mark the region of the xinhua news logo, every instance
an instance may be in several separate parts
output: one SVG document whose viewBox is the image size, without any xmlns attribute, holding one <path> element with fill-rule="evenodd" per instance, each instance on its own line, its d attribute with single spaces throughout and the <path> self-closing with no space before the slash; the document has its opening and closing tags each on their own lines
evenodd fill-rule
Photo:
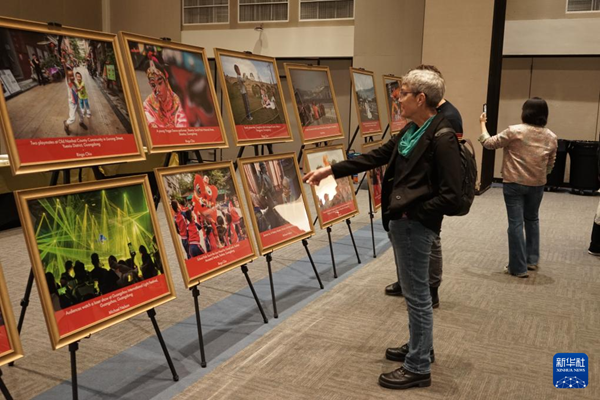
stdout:
<svg viewBox="0 0 600 400">
<path fill-rule="evenodd" d="M 585 353 L 556 353 L 553 360 L 554 367 L 553 371 L 554 387 L 561 389 L 582 389 L 587 387 L 589 382 L 588 377 L 589 366 L 588 357 Z"/>
</svg>

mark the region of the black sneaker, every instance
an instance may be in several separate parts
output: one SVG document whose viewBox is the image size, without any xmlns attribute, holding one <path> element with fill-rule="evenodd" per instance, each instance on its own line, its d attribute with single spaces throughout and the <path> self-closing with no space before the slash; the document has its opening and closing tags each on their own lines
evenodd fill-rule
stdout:
<svg viewBox="0 0 600 400">
<path fill-rule="evenodd" d="M 66 120 L 64 120 L 63 123 L 64 130 L 67 135 L 70 135 L 70 132 L 69 125 L 68 125 Z"/>
<path fill-rule="evenodd" d="M 395 296 L 403 296 L 401 287 L 398 281 L 394 283 L 389 285 L 385 287 L 385 293 L 386 295 Z"/>
<path fill-rule="evenodd" d="M 397 348 L 388 348 L 385 353 L 386 359 L 391 361 L 404 362 L 407 355 L 409 351 L 408 342 L 402 346 Z M 435 362 L 435 356 L 434 351 L 435 350 L 431 349 L 430 354 L 430 362 L 433 363 Z"/>
<path fill-rule="evenodd" d="M 80 122 L 79 125 L 81 127 L 85 130 L 88 130 L 88 128 L 86 124 L 82 122 Z"/>
<path fill-rule="evenodd" d="M 431 374 L 417 374 L 406 370 L 403 366 L 398 369 L 388 373 L 381 374 L 379 378 L 379 384 L 383 387 L 391 389 L 407 389 L 413 387 L 429 387 L 431 384 Z"/>
</svg>

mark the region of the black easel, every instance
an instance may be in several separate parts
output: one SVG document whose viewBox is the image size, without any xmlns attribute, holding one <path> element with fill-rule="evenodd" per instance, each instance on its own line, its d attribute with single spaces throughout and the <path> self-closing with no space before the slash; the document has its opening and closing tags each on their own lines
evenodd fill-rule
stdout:
<svg viewBox="0 0 600 400">
<path fill-rule="evenodd" d="M 278 318 L 278 314 L 275 295 L 271 263 L 272 261 L 272 252 L 268 252 L 265 256 L 267 262 L 271 292 L 273 307 L 274 314 L 274 318 Z M 305 249 L 320 287 L 320 289 L 324 289 L 320 276 L 317 270 L 311 254 L 308 248 L 308 239 L 302 239 L 302 243 Z"/>
<path fill-rule="evenodd" d="M 195 311 L 198 334 L 198 339 L 201 358 L 201 367 L 206 369 L 207 363 L 205 353 L 204 343 L 203 338 L 202 327 L 200 315 L 199 300 L 200 292 L 199 287 L 199 283 L 191 288 L 192 295 L 194 299 Z M 246 263 L 240 267 L 242 271 L 245 276 L 246 280 L 255 300 L 261 314 L 263 318 L 264 324 L 268 323 L 268 320 L 260 302 L 257 295 L 251 280 L 248 274 L 248 269 Z"/>
<path fill-rule="evenodd" d="M 4 396 L 6 400 L 13 400 L 13 398 L 10 393 L 8 389 L 2 379 L 2 372 L 0 369 L 0 390 L 1 392 Z"/>
<path fill-rule="evenodd" d="M 376 258 L 376 249 L 374 233 L 374 224 L 373 226 L 374 214 L 373 207 L 370 192 L 369 194 L 369 211 L 371 230 L 372 236 L 373 254 L 373 258 Z M 368 173 L 364 173 L 355 191 L 355 195 L 357 195 Z M 389 123 L 385 129 L 381 139 L 382 140 L 384 139 L 390 127 Z M 374 142 L 373 137 L 368 137 L 370 138 L 365 138 L 365 143 L 370 142 Z M 352 140 L 349 146 L 349 149 L 355 138 L 358 130 L 358 126 L 356 131 Z"/>
<path fill-rule="evenodd" d="M 261 155 L 265 155 L 265 148 L 267 152 L 267 154 L 271 155 L 274 154 L 273 145 L 271 142 L 270 144 L 252 145 L 254 149 L 254 154 L 256 157 Z M 237 170 L 238 166 L 238 161 L 242 156 L 247 146 L 246 145 L 242 146 L 241 146 L 238 152 L 236 160 L 234 162 L 234 170 Z"/>
<path fill-rule="evenodd" d="M 194 302 L 197 327 L 199 348 L 201 357 L 201 367 L 206 368 L 207 364 L 204 345 L 201 320 L 199 302 L 200 292 L 199 283 L 190 288 Z M 248 269 L 245 263 L 241 268 L 261 314 L 263 318 L 264 323 L 268 323 L 268 320 L 248 274 Z M 180 165 L 190 164 L 191 160 L 187 151 L 182 151 L 178 153 Z M 199 164 L 203 163 L 203 159 L 198 149 L 193 151 L 196 157 L 196 162 Z M 174 153 L 169 153 L 165 159 L 164 166 L 167 168 Z M 155 196 L 155 204 L 157 205 L 160 200 L 160 196 L 157 192 Z M 255 152 L 258 152 L 258 146 L 255 146 Z M 272 151 L 272 146 L 269 150 Z"/>
</svg>

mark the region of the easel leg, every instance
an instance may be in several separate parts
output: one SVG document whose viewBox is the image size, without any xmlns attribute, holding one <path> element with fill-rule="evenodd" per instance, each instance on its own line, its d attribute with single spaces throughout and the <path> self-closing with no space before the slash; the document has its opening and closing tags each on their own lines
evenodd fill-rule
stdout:
<svg viewBox="0 0 600 400">
<path fill-rule="evenodd" d="M 23 297 L 20 303 L 21 309 L 17 326 L 18 333 L 20 334 L 22 329 L 26 312 L 28 306 L 32 288 L 34 280 L 34 275 L 31 269 L 26 286 L 25 292 Z M 10 367 L 14 366 L 14 361 L 8 364 Z"/>
<path fill-rule="evenodd" d="M 0 390 L 4 396 L 6 400 L 13 400 L 13 399 L 5 384 L 2 379 L 2 372 L 0 369 Z"/>
<path fill-rule="evenodd" d="M 77 373 L 76 356 L 76 352 L 78 349 L 78 341 L 73 343 L 69 344 L 69 348 L 71 365 L 72 389 L 72 396 L 73 400 L 78 400 L 78 390 Z"/>
<path fill-rule="evenodd" d="M 308 248 L 308 240 L 303 238 L 302 243 L 308 256 L 309 260 L 311 264 L 318 282 L 321 289 L 324 289 L 320 276 L 316 268 L 315 264 L 313 260 L 310 252 Z"/>
<path fill-rule="evenodd" d="M 207 365 L 206 361 L 201 322 L 200 316 L 199 303 L 199 298 L 200 292 L 198 286 L 198 284 L 190 289 L 192 293 L 194 300 L 196 319 L 198 334 L 198 338 L 201 357 L 201 367 L 205 369 Z"/>
<path fill-rule="evenodd" d="M 271 266 L 272 256 L 269 252 L 266 256 L 266 261 L 267 261 L 269 277 L 271 293 L 273 306 L 274 318 L 278 318 L 277 306 L 276 305 L 276 300 L 273 281 L 272 270 Z"/>
<path fill-rule="evenodd" d="M 303 156 L 303 152 L 305 148 L 305 145 L 303 144 L 300 149 L 297 159 L 297 161 L 300 167 L 302 165 L 301 162 Z"/>
<path fill-rule="evenodd" d="M 373 226 L 374 214 L 372 204 L 371 196 L 369 192 L 369 212 L 371 229 L 372 237 L 373 254 L 373 258 L 377 257 L 376 253 L 376 249 L 374 233 L 374 224 Z"/>
<path fill-rule="evenodd" d="M 346 221 L 349 231 L 350 235 L 353 245 L 357 259 L 359 264 L 361 263 L 361 260 L 357 248 L 353 234 L 351 227 L 351 223 L 350 219 L 346 219 Z"/>
<path fill-rule="evenodd" d="M 151 321 L 164 354 L 170 369 L 173 376 L 173 381 L 178 381 L 179 377 L 177 374 L 169 353 L 161 333 L 157 322 L 155 318 L 156 312 L 154 308 L 147 311 L 147 313 Z"/>
<path fill-rule="evenodd" d="M 334 275 L 334 278 L 337 278 L 337 274 L 335 260 L 332 242 L 331 235 L 331 227 L 328 227 L 326 228 L 328 237 L 330 250 L 332 262 L 332 266 Z"/>
<path fill-rule="evenodd" d="M 248 268 L 246 264 L 245 264 L 241 266 L 241 269 L 247 281 L 249 287 L 252 293 L 260 312 L 263 318 L 264 323 L 268 323 L 268 320 L 263 309 L 258 297 L 256 293 L 253 285 L 248 274 Z"/>
</svg>

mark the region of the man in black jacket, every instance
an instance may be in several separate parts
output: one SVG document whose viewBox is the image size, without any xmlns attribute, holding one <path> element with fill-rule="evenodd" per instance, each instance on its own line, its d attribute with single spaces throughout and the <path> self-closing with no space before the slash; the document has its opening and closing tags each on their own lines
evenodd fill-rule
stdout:
<svg viewBox="0 0 600 400">
<path fill-rule="evenodd" d="M 387 349 L 386 358 L 396 361 L 404 361 L 404 365 L 398 369 L 380 376 L 379 383 L 386 388 L 404 389 L 416 386 L 424 387 L 431 385 L 430 366 L 434 359 L 433 346 L 433 321 L 432 300 L 429 288 L 429 258 L 433 241 L 438 238 L 444 214 L 453 214 L 460 204 L 461 192 L 461 169 L 458 142 L 454 131 L 443 115 L 437 113 L 436 107 L 443 98 L 445 86 L 442 78 L 432 71 L 414 70 L 403 77 L 400 98 L 402 116 L 413 121 L 383 146 L 359 157 L 310 172 L 303 179 L 310 184 L 318 185 L 321 180 L 330 175 L 338 178 L 365 171 L 387 164 L 382 191 L 382 212 L 384 228 L 389 232 L 397 266 L 400 272 L 400 283 L 408 307 L 409 329 L 410 337 L 408 343 L 400 347 Z"/>
<path fill-rule="evenodd" d="M 588 253 L 595 256 L 600 257 L 600 202 L 596 213 L 594 221 L 591 239 L 590 245 L 588 251 Z M 600 182 L 600 146 L 599 146 L 597 155 L 598 161 L 598 179 Z"/>
</svg>

